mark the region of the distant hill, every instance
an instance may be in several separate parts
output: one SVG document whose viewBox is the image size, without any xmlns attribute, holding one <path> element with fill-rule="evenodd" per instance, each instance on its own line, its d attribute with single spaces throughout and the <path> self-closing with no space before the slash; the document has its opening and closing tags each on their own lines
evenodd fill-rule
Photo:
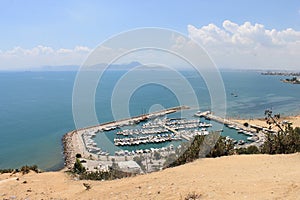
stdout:
<svg viewBox="0 0 300 200">
<path fill-rule="evenodd" d="M 48 71 L 52 72 L 69 71 L 73 71 L 75 72 L 79 70 L 81 66 L 79 65 L 45 65 L 47 66 L 34 67 L 30 67 L 18 69 L 14 69 L 8 70 L 9 69 L 1 70 L 0 68 L 0 71 L 20 71 L 35 72 Z M 158 64 L 157 65 L 153 64 L 145 64 L 135 61 L 131 61 L 133 62 L 127 63 L 115 64 L 109 65 L 107 69 L 105 70 L 123 70 L 127 71 L 139 66 L 138 70 L 161 70 L 159 71 L 167 70 L 171 70 Z M 102 71 L 106 66 L 107 68 L 107 63 L 100 63 L 98 64 L 86 67 L 85 70 L 92 71 L 101 69 Z M 189 68 L 184 66 L 169 66 L 172 68 L 176 70 L 181 71 L 193 70 L 193 68 Z"/>
<path fill-rule="evenodd" d="M 61 66 L 45 66 L 39 67 L 31 71 L 78 71 L 80 66 L 76 65 L 65 65 Z"/>
<path fill-rule="evenodd" d="M 156 66 L 150 65 L 152 66 L 145 65 L 139 62 L 135 61 L 133 61 L 133 62 L 121 64 L 115 64 L 109 65 L 107 69 L 105 70 L 123 70 L 127 71 L 139 66 L 141 66 L 142 67 L 138 69 L 140 70 L 161 70 L 165 69 L 160 66 Z M 43 66 L 36 68 L 27 69 L 26 71 L 77 71 L 81 68 L 80 67 L 79 65 L 64 65 L 62 66 Z M 103 67 L 107 67 L 107 64 L 105 63 L 102 63 L 95 65 L 84 68 L 89 71 L 97 70 L 101 69 L 101 70 L 105 68 Z"/>
</svg>

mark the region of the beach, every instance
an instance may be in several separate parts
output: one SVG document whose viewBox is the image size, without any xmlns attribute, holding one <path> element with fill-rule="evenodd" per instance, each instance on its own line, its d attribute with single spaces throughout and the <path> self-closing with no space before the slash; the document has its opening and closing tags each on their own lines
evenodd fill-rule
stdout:
<svg viewBox="0 0 300 200">
<path fill-rule="evenodd" d="M 229 120 L 231 120 L 239 123 L 242 124 L 246 123 L 246 122 L 252 125 L 255 125 L 264 127 L 268 127 L 268 126 L 265 119 L 235 119 L 233 118 Z M 282 116 L 278 121 L 278 122 L 287 121 L 291 122 L 293 127 L 300 127 L 300 115 L 296 115 L 294 116 Z M 276 127 L 273 128 L 277 129 Z"/>
<path fill-rule="evenodd" d="M 196 193 L 201 195 L 201 199 L 297 199 L 300 195 L 300 153 L 286 155 L 244 155 L 214 158 L 200 159 L 182 166 L 167 169 L 159 172 L 155 172 L 150 174 L 110 181 L 94 181 L 78 180 L 71 176 L 63 172 L 48 172 L 37 174 L 32 172 L 26 175 L 16 174 L 4 174 L 0 175 L 0 194 L 3 199 L 72 199 L 173 199 L 183 199 L 189 193 Z M 87 191 L 82 183 L 90 183 L 91 189 Z"/>
</svg>

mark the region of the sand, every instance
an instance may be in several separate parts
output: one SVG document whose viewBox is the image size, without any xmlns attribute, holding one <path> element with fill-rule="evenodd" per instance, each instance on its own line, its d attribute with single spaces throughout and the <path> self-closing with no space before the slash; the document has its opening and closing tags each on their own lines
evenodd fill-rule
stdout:
<svg viewBox="0 0 300 200">
<path fill-rule="evenodd" d="M 244 155 L 224 157 L 212 159 L 211 158 L 201 159 L 185 165 L 145 175 L 111 181 L 80 181 L 76 180 L 64 172 L 48 172 L 37 174 L 32 172 L 26 175 L 17 174 L 17 175 L 4 174 L 0 175 L 0 197 L 3 199 L 64 199 L 183 199 L 189 192 L 195 192 L 201 195 L 201 199 L 299 199 L 300 195 L 300 153 L 288 155 Z M 90 183 L 92 187 L 89 191 L 85 190 L 83 183 Z"/>
<path fill-rule="evenodd" d="M 246 122 L 250 123 L 248 124 L 256 125 L 264 127 L 268 127 L 268 126 L 265 119 L 230 119 L 230 120 L 243 124 Z M 300 127 L 300 115 L 296 116 L 291 116 L 285 117 L 281 117 L 279 121 L 280 122 L 284 120 L 286 120 L 292 122 L 292 126 L 295 127 Z M 276 127 L 273 128 L 276 129 Z"/>
</svg>

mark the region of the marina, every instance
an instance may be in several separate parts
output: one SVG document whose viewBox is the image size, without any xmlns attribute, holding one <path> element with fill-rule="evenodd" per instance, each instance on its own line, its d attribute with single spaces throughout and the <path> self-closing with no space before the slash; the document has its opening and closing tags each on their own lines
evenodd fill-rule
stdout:
<svg viewBox="0 0 300 200">
<path fill-rule="evenodd" d="M 124 162 L 128 160 L 133 161 L 136 157 L 143 156 L 145 160 L 141 162 L 149 167 L 145 172 L 149 172 L 162 167 L 161 165 L 170 153 L 175 153 L 177 149 L 181 148 L 181 143 L 192 141 L 196 135 L 207 135 L 212 131 L 218 131 L 229 139 L 235 143 L 236 148 L 246 147 L 250 145 L 260 146 L 264 140 L 265 129 L 261 127 L 257 127 L 250 125 L 247 127 L 242 124 L 214 115 L 209 111 L 201 112 L 196 112 L 190 119 L 182 118 L 167 118 L 168 114 L 180 111 L 186 109 L 190 109 L 186 106 L 182 106 L 147 114 L 123 120 L 115 121 L 73 131 L 69 133 L 65 136 L 65 149 L 66 161 L 65 165 L 71 168 L 75 160 L 76 154 L 80 154 L 83 159 L 98 161 L 101 166 L 105 165 L 106 168 L 112 164 L 112 160 L 119 162 Z M 95 139 L 100 136 L 106 138 L 106 144 L 111 146 L 114 150 L 113 151 L 103 147 Z M 220 130 L 214 130 L 214 122 L 225 126 Z M 153 153 L 159 154 L 160 160 L 153 163 Z M 241 137 L 246 139 L 234 139 L 234 137 Z M 231 136 L 227 135 L 229 130 L 231 130 Z M 147 158 L 151 160 L 152 164 L 147 162 Z M 73 144 L 71 147 L 69 144 Z"/>
<path fill-rule="evenodd" d="M 140 123 L 141 122 L 146 120 L 164 116 L 173 113 L 190 108 L 187 106 L 177 106 L 179 107 L 174 107 L 160 111 L 150 113 L 126 119 L 121 119 L 123 120 L 109 122 L 89 127 L 83 128 L 78 129 L 70 132 L 64 135 L 63 139 L 65 160 L 65 166 L 71 169 L 76 159 L 76 155 L 79 154 L 84 158 L 92 158 L 96 160 L 101 158 L 101 156 L 113 156 L 99 147 L 97 145 L 94 140 L 94 137 L 99 133 L 107 132 L 118 129 L 122 127 Z M 155 140 L 158 141 L 158 138 Z"/>
<path fill-rule="evenodd" d="M 242 134 L 248 136 L 247 141 L 241 140 L 235 141 L 235 145 L 236 144 L 238 148 L 244 147 L 248 147 L 250 145 L 254 145 L 258 147 L 262 145 L 264 143 L 265 139 L 265 133 L 269 132 L 272 133 L 276 132 L 275 130 L 271 130 L 264 127 L 259 126 L 250 124 L 247 125 L 249 126 L 235 122 L 232 120 L 230 120 L 214 115 L 209 111 L 201 112 L 199 111 L 194 115 L 201 118 L 202 117 L 208 120 L 210 120 L 223 124 L 230 129 L 235 129 L 238 134 Z"/>
</svg>

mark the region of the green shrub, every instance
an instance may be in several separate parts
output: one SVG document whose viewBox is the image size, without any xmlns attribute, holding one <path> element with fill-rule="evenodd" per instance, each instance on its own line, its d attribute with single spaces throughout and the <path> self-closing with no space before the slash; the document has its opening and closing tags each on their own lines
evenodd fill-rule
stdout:
<svg viewBox="0 0 300 200">
<path fill-rule="evenodd" d="M 39 170 L 37 165 L 34 165 L 30 166 L 26 165 L 24 166 L 23 166 L 19 169 L 0 169 L 0 173 L 2 174 L 3 173 L 8 173 L 19 172 L 23 172 L 21 173 L 26 174 L 30 172 L 31 171 L 35 171 L 33 172 L 39 173 Z"/>
<path fill-rule="evenodd" d="M 247 148 L 240 148 L 236 150 L 236 153 L 239 154 L 259 154 L 260 152 L 260 150 L 258 149 L 259 148 L 253 145 L 250 145 L 252 146 L 248 146 Z"/>
<path fill-rule="evenodd" d="M 77 157 L 76 160 L 74 164 L 73 171 L 75 173 L 80 174 L 85 172 L 86 170 L 83 166 L 79 159 Z"/>
<path fill-rule="evenodd" d="M 81 158 L 83 156 L 81 154 L 77 153 L 76 156 L 76 158 Z"/>
<path fill-rule="evenodd" d="M 202 136 L 196 135 L 192 143 L 187 143 L 182 145 L 183 147 L 182 149 L 186 149 L 185 152 L 178 153 L 182 154 L 177 158 L 175 154 L 170 158 L 170 156 L 169 156 L 164 164 L 164 168 L 168 167 L 172 167 L 184 164 L 192 161 L 201 157 L 215 157 L 231 155 L 234 153 L 234 145 L 232 140 L 219 135 L 218 133 L 210 133 L 212 134 L 206 136 L 200 135 Z M 188 147 L 189 148 L 184 148 L 184 147 Z"/>
<path fill-rule="evenodd" d="M 284 131 L 280 131 L 277 133 L 267 133 L 266 136 L 266 140 L 262 146 L 261 152 L 263 153 L 270 154 L 286 154 L 291 153 L 300 152 L 300 129 L 299 127 L 293 128 L 289 125 Z"/>
<path fill-rule="evenodd" d="M 0 169 L 0 174 L 7 173 L 11 173 L 15 171 L 14 169 Z"/>
</svg>

